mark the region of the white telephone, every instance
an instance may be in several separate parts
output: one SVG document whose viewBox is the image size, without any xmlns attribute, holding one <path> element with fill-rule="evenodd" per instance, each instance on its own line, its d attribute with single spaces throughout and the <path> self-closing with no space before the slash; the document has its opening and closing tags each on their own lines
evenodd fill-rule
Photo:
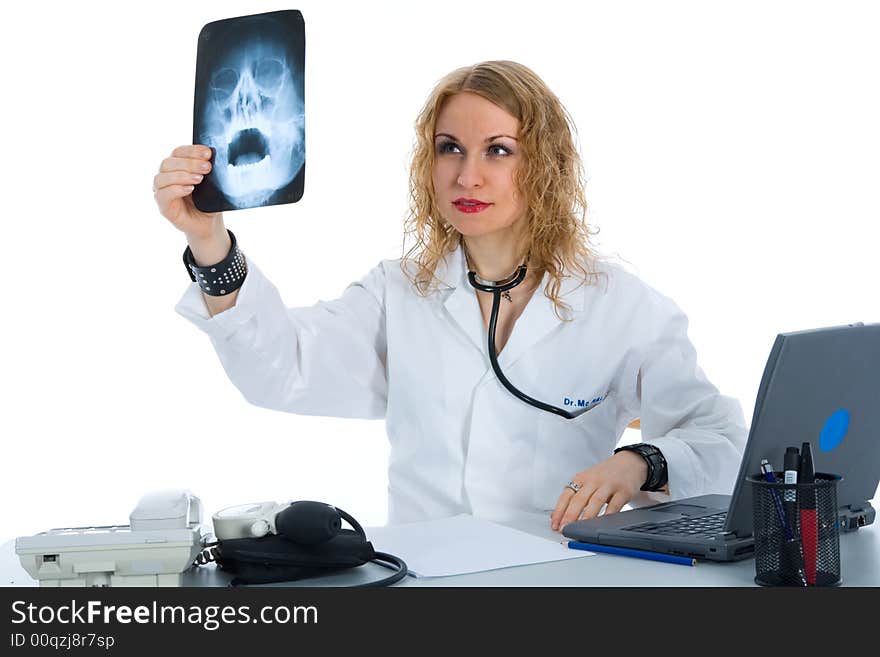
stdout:
<svg viewBox="0 0 880 657">
<path fill-rule="evenodd" d="M 144 495 L 129 516 L 129 525 L 116 525 L 52 529 L 29 537 L 17 537 L 15 549 L 25 570 L 43 586 L 180 586 L 182 573 L 189 569 L 204 546 L 211 538 L 202 524 L 201 501 L 188 490 L 174 489 L 154 492 Z"/>
</svg>

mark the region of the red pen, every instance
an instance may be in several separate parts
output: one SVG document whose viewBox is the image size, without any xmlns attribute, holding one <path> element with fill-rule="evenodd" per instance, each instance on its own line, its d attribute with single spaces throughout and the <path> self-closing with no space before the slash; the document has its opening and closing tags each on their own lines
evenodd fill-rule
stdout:
<svg viewBox="0 0 880 657">
<path fill-rule="evenodd" d="M 799 488 L 798 501 L 800 512 L 800 523 L 805 572 L 808 585 L 816 585 L 818 536 L 815 490 L 811 486 L 806 488 Z M 813 484 L 815 480 L 815 473 L 810 442 L 803 442 L 801 450 L 801 461 L 798 476 L 798 483 Z"/>
</svg>

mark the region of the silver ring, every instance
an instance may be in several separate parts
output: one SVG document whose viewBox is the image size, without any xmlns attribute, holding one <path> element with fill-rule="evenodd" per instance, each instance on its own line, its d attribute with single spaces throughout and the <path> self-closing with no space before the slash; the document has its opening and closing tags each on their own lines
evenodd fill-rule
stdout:
<svg viewBox="0 0 880 657">
<path fill-rule="evenodd" d="M 576 493 L 583 487 L 583 484 L 575 483 L 577 482 L 570 481 L 566 486 L 566 488 L 570 489 Z"/>
</svg>

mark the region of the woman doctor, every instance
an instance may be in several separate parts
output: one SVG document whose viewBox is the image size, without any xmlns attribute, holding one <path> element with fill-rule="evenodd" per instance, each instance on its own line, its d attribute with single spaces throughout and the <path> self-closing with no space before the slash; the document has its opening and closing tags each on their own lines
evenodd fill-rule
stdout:
<svg viewBox="0 0 880 657">
<path fill-rule="evenodd" d="M 547 514 L 554 531 L 575 520 L 657 501 L 732 490 L 747 433 L 739 402 L 721 395 L 698 367 L 683 312 L 670 300 L 616 265 L 601 261 L 590 249 L 580 160 L 573 141 L 571 120 L 558 99 L 532 70 L 511 61 L 491 61 L 453 71 L 437 84 L 416 121 L 417 143 L 411 164 L 409 233 L 416 243 L 402 259 L 382 262 L 333 301 L 295 309 L 285 308 L 277 290 L 224 226 L 222 213 L 206 214 L 195 209 L 190 192 L 211 168 L 209 148 L 198 145 L 179 146 L 162 162 L 153 184 L 160 213 L 185 234 L 189 245 L 183 257 L 193 281 L 175 309 L 209 335 L 228 376 L 251 404 L 299 414 L 385 419 L 390 443 L 389 524 L 409 522 L 469 513 L 502 522 L 524 512 Z M 614 452 L 626 425 L 639 417 L 643 444 Z"/>
</svg>

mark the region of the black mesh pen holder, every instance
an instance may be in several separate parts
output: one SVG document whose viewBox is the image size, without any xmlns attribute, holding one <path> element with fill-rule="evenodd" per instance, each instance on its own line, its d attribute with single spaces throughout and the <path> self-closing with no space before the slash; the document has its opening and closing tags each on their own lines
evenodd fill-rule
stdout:
<svg viewBox="0 0 880 657">
<path fill-rule="evenodd" d="M 768 482 L 762 474 L 746 478 L 752 484 L 755 552 L 756 583 L 765 586 L 836 586 L 841 584 L 839 538 L 840 531 L 836 490 L 841 476 L 816 472 L 814 483 L 783 484 L 783 473 L 775 473 L 777 483 Z"/>
</svg>

